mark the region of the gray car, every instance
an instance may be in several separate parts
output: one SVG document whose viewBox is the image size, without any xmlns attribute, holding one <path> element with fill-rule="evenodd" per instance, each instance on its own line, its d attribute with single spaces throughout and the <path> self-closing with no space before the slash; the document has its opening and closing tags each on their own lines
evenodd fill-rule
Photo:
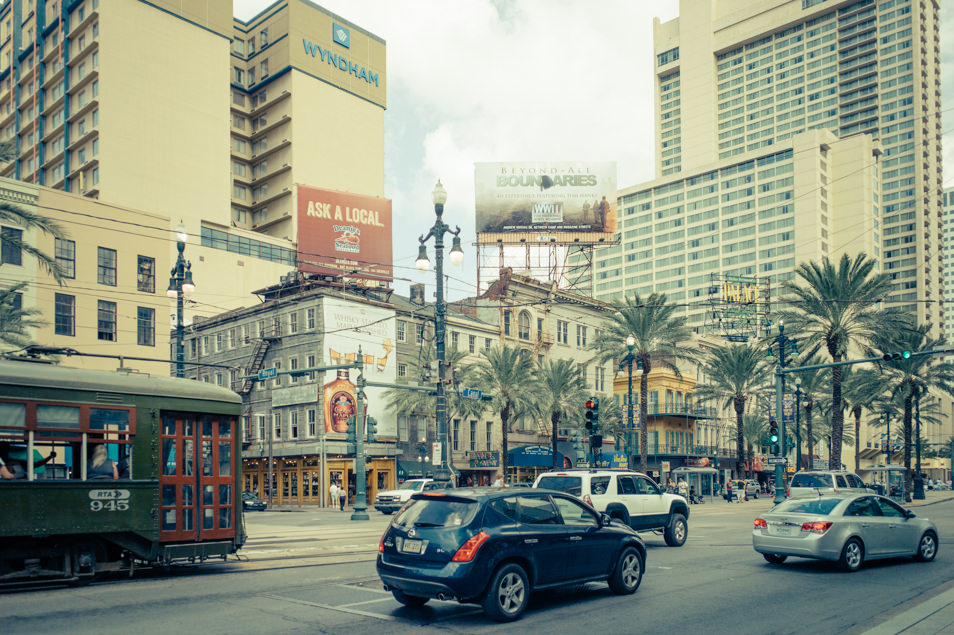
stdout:
<svg viewBox="0 0 954 635">
<path fill-rule="evenodd" d="M 867 488 L 862 480 L 854 473 L 841 470 L 834 470 L 830 471 L 804 471 L 796 473 L 792 478 L 786 493 L 786 498 L 812 497 L 830 494 L 875 494 L 874 490 Z"/>
<path fill-rule="evenodd" d="M 908 556 L 924 562 L 934 560 L 938 547 L 938 534 L 935 524 L 927 519 L 918 517 L 911 511 L 882 496 L 874 495 L 857 495 L 839 496 L 832 495 L 813 498 L 787 499 L 754 520 L 753 546 L 769 563 L 780 564 L 789 556 L 793 556 L 833 561 L 844 571 L 855 571 L 867 560 Z"/>
</svg>

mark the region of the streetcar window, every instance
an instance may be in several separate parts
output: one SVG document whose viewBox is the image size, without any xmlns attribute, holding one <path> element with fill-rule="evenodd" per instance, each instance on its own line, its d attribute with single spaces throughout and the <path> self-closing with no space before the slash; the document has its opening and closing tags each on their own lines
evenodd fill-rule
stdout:
<svg viewBox="0 0 954 635">
<path fill-rule="evenodd" d="M 0 428 L 24 428 L 26 423 L 26 405 L 14 403 L 0 403 Z"/>
</svg>

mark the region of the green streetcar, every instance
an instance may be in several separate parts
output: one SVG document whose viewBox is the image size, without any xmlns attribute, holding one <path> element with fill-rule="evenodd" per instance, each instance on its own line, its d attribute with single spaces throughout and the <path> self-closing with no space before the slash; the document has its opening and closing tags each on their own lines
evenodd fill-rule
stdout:
<svg viewBox="0 0 954 635">
<path fill-rule="evenodd" d="M 27 361 L 0 361 L 0 455 L 7 473 L 0 481 L 0 587 L 61 580 L 83 583 L 106 571 L 132 571 L 139 565 L 166 565 L 225 557 L 237 551 L 245 542 L 241 494 L 241 431 L 238 425 L 242 398 L 227 389 L 205 383 L 132 372 L 92 371 Z"/>
</svg>

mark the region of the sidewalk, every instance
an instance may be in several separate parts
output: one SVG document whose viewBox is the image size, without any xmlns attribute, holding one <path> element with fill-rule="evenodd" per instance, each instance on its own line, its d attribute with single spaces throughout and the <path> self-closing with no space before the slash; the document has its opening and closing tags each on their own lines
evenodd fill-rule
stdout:
<svg viewBox="0 0 954 635">
<path fill-rule="evenodd" d="M 753 499 L 740 503 L 735 500 L 730 504 L 722 498 L 716 498 L 710 502 L 707 497 L 706 503 L 690 505 L 690 515 L 729 511 L 741 513 L 755 513 L 771 509 L 774 505 L 773 497 L 769 495 L 760 495 L 759 499 Z M 925 500 L 915 500 L 904 504 L 905 507 L 916 508 L 954 500 L 954 492 L 948 491 L 933 491 L 925 491 Z"/>
<path fill-rule="evenodd" d="M 867 631 L 862 635 L 895 635 L 906 632 L 925 634 L 949 633 L 954 632 L 954 587 L 893 617 L 881 624 Z"/>
</svg>

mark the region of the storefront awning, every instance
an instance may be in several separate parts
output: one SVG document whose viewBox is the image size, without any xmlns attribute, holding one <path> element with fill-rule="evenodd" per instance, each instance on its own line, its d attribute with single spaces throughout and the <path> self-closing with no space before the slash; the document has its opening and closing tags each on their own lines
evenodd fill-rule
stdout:
<svg viewBox="0 0 954 635">
<path fill-rule="evenodd" d="M 508 466 L 513 467 L 552 467 L 553 463 L 553 453 L 550 447 L 543 445 L 532 445 L 508 449 Z M 564 455 L 558 452 L 557 457 L 557 466 L 566 466 L 566 460 Z"/>
</svg>

